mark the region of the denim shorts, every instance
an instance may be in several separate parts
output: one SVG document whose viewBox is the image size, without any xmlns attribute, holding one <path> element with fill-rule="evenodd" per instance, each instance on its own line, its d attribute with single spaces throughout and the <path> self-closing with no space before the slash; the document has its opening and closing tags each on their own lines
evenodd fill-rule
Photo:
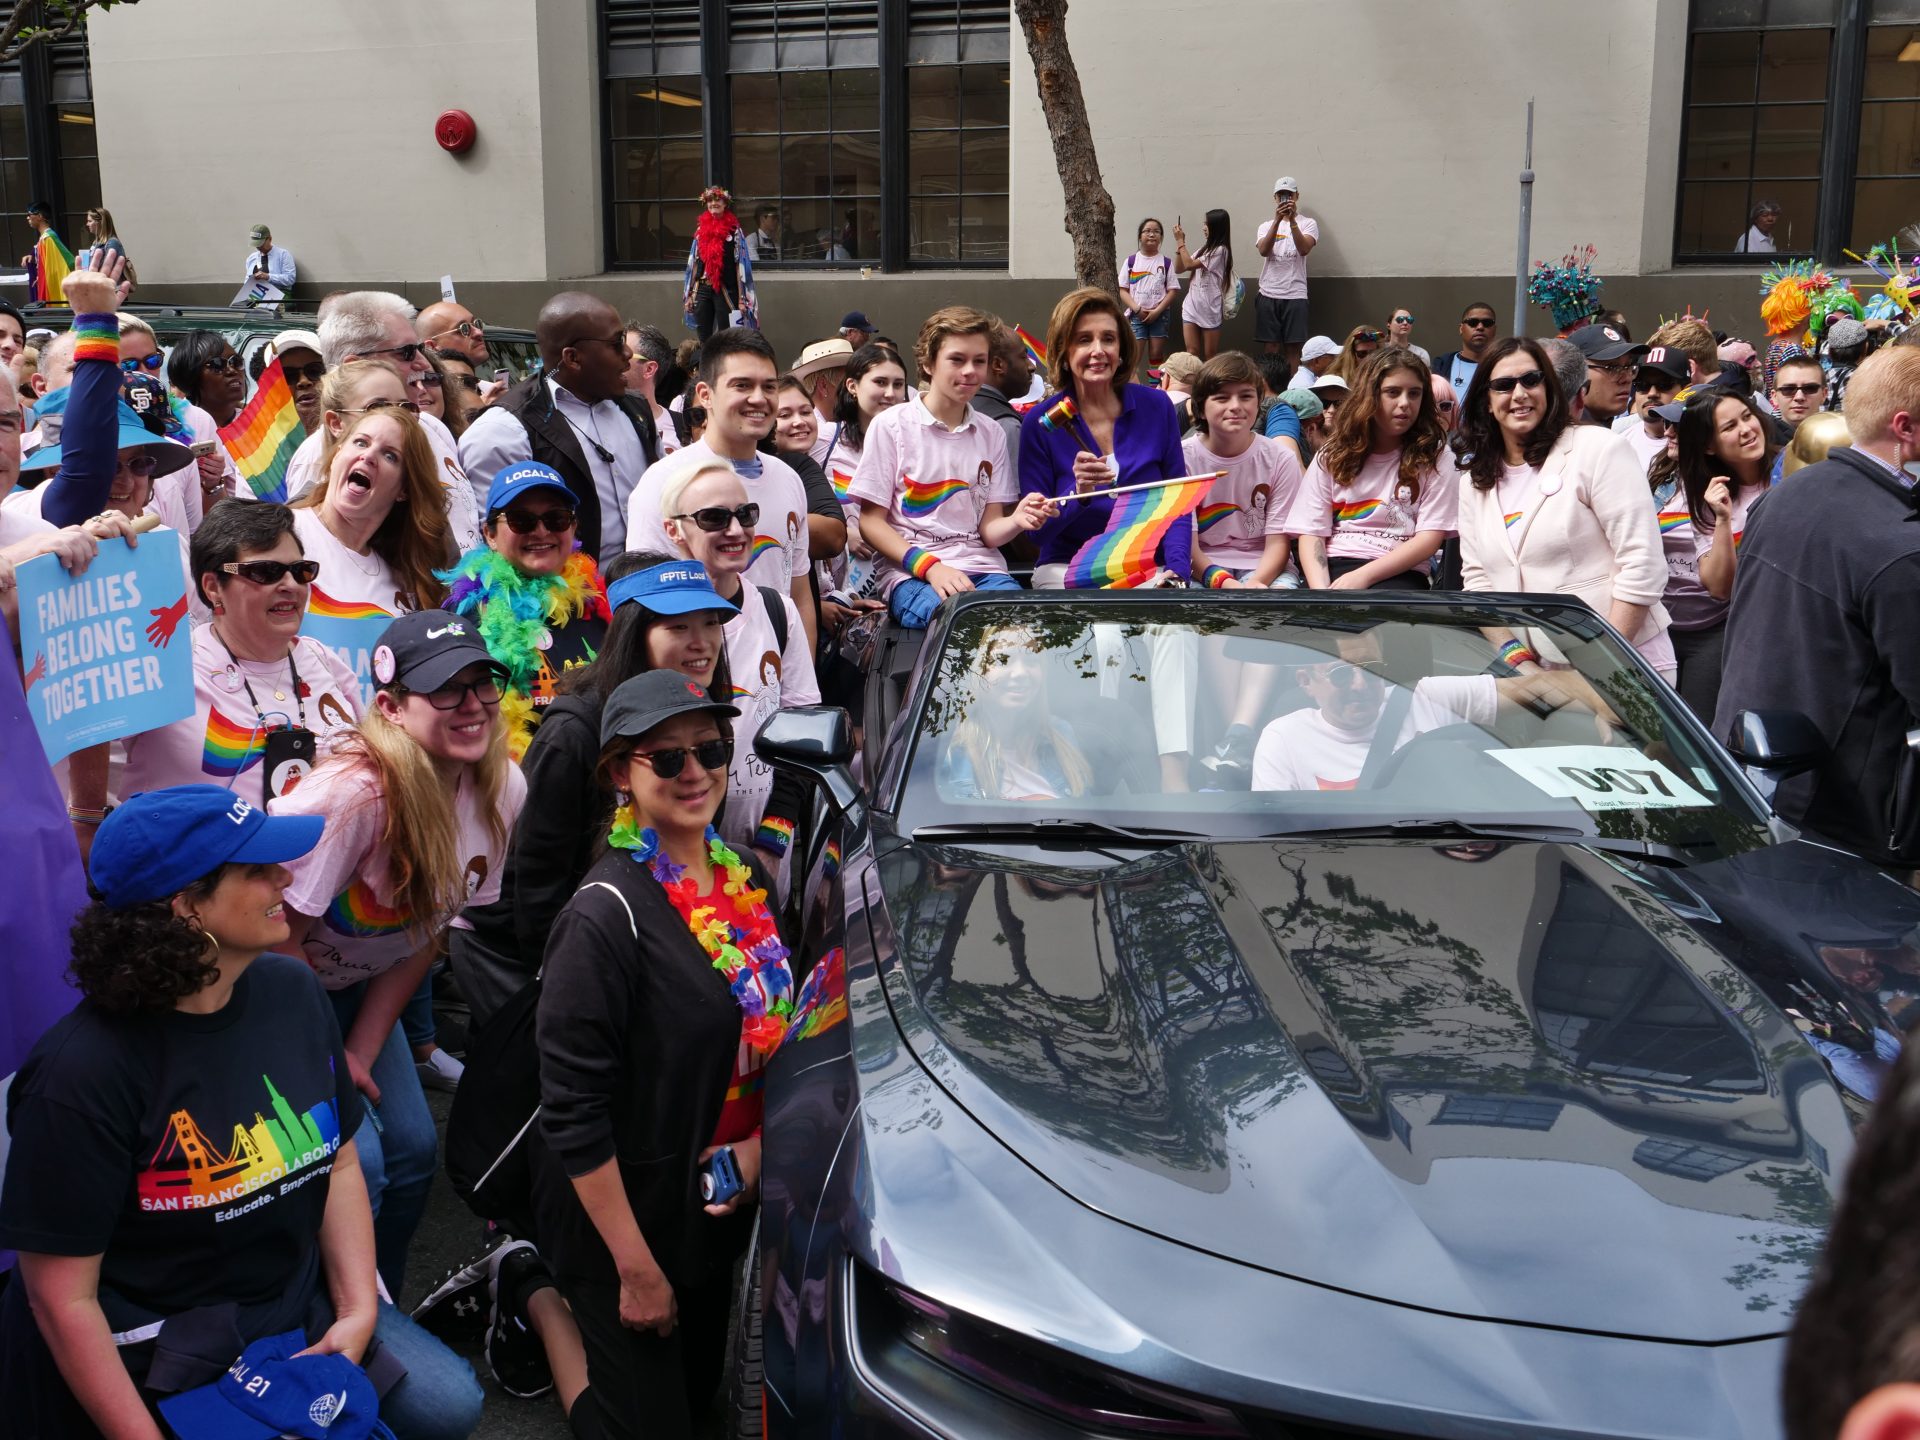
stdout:
<svg viewBox="0 0 1920 1440">
<path fill-rule="evenodd" d="M 1136 339 L 1143 340 L 1169 338 L 1171 331 L 1170 307 L 1168 311 L 1163 311 L 1157 319 L 1150 323 L 1144 323 L 1136 316 L 1128 316 L 1128 322 Z"/>
</svg>

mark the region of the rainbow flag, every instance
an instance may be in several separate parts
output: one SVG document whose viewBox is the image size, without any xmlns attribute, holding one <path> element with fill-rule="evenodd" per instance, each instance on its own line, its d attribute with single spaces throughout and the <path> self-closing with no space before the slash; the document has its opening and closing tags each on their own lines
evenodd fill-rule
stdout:
<svg viewBox="0 0 1920 1440">
<path fill-rule="evenodd" d="M 1013 331 L 1021 341 L 1033 366 L 1037 369 L 1044 371 L 1047 364 L 1047 353 L 1043 345 L 1021 327 L 1016 325 Z"/>
<path fill-rule="evenodd" d="M 830 470 L 829 479 L 837 500 L 843 503 L 847 502 L 849 489 L 853 478 L 853 473 L 835 466 Z"/>
<path fill-rule="evenodd" d="M 1130 588 L 1140 585 L 1154 574 L 1156 553 L 1164 535 L 1201 503 L 1216 478 L 1208 475 L 1131 491 L 1115 498 L 1106 529 L 1086 542 L 1070 561 L 1064 583 L 1067 588 Z"/>
<path fill-rule="evenodd" d="M 307 436 L 277 356 L 262 372 L 254 396 L 233 420 L 217 432 L 253 493 L 259 500 L 285 503 L 287 496 L 287 473 L 290 461 Z"/>
<path fill-rule="evenodd" d="M 45 305 L 64 306 L 63 282 L 73 269 L 74 256 L 50 227 L 42 233 L 34 248 L 33 281 L 34 299 Z"/>
</svg>

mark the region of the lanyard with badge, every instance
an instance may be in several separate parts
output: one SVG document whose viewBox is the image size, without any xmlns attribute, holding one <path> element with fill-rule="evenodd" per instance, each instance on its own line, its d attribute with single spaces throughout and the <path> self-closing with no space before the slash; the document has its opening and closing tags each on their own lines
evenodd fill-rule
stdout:
<svg viewBox="0 0 1920 1440">
<path fill-rule="evenodd" d="M 306 725 L 305 693 L 290 646 L 287 658 L 293 698 L 297 708 L 297 723 L 291 722 L 284 712 L 276 712 L 277 724 L 264 712 L 247 676 L 223 639 L 219 642 L 230 658 L 225 681 L 227 688 L 243 687 L 256 716 L 256 727 L 249 741 L 264 736 L 262 763 L 263 801 L 270 801 L 286 793 L 314 767 L 317 754 L 316 736 Z M 276 691 L 275 700 L 286 698 Z"/>
</svg>

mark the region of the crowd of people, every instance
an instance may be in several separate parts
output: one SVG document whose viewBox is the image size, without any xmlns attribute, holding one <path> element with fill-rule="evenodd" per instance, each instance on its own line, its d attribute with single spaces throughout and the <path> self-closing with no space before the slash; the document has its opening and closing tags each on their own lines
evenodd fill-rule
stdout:
<svg viewBox="0 0 1920 1440">
<path fill-rule="evenodd" d="M 1635 341 L 1621 315 L 1592 315 L 1551 340 L 1505 336 L 1493 305 L 1467 306 L 1455 349 L 1430 357 L 1405 306 L 1338 338 L 1309 332 L 1305 264 L 1320 236 L 1286 176 L 1257 235 L 1256 356 L 1218 346 L 1236 295 L 1229 216 L 1208 212 L 1199 245 L 1147 218 L 1113 288 L 1075 288 L 1053 307 L 1042 356 L 1015 325 L 970 305 L 942 307 L 901 348 L 857 312 L 783 361 L 753 322 L 754 242 L 716 189 L 688 262 L 685 346 L 588 293 L 557 293 L 538 312 L 539 374 L 503 384 L 472 311 L 373 291 L 336 294 L 273 345 L 307 432 L 283 502 L 255 498 L 216 437 L 247 400 L 244 362 L 217 333 L 193 334 L 166 357 L 126 301 L 126 256 L 103 236 L 65 284 L 73 319 L 22 384 L 23 317 L 0 305 L 0 616 L 16 622 L 15 567 L 44 554 L 81 574 L 107 539 L 178 547 L 188 583 L 193 712 L 37 769 L 9 748 L 22 831 L 45 843 L 34 872 L 60 946 L 82 999 L 39 1038 L 12 1085 L 0 1245 L 20 1254 L 0 1302 L 0 1409 L 29 1436 L 154 1437 L 170 1400 L 215 1379 L 244 1348 L 287 1331 L 364 1367 L 396 1436 L 465 1436 L 478 1424 L 480 1389 L 442 1339 L 472 1323 L 503 1389 L 557 1398 L 575 1435 L 688 1434 L 713 1392 L 761 1163 L 759 1078 L 795 977 L 777 916 L 805 794 L 754 756 L 752 737 L 782 707 L 859 702 L 861 660 L 881 624 L 920 629 L 957 593 L 1086 583 L 1073 563 L 1114 514 L 1114 487 L 1213 474 L 1206 502 L 1158 543 L 1147 586 L 1560 592 L 1586 601 L 1722 736 L 1741 709 L 1804 709 L 1832 753 L 1778 794 L 1781 813 L 1892 867 L 1920 863 L 1920 786 L 1903 737 L 1920 716 L 1920 655 L 1907 620 L 1919 575 L 1920 329 L 1833 327 L 1778 356 L 1687 316 Z M 475 1083 L 435 1036 L 434 983 L 458 987 L 476 1035 L 518 1024 L 537 1055 L 541 1104 L 521 1221 L 404 1314 L 411 1244 L 442 1157 L 426 1090 Z M 1162 788 L 1263 786 L 1286 757 L 1255 755 L 1254 705 L 1227 705 L 1223 734 L 1195 735 L 1191 710 L 1155 705 Z M 1520 631 L 1498 638 L 1516 684 L 1563 665 Z M 291 284 L 292 260 L 258 227 L 246 274 Z M 702 1204 L 700 1178 L 724 1150 L 739 1193 Z M 1154 666 L 1198 670 L 1170 636 Z M 33 744 L 14 704 L 8 741 Z M 1186 348 L 1168 354 L 1177 303 Z"/>
</svg>

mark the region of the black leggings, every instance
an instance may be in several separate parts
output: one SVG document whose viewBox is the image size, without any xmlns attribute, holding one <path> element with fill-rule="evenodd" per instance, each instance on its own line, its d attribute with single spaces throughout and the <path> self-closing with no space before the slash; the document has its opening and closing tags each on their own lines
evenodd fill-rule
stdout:
<svg viewBox="0 0 1920 1440">
<path fill-rule="evenodd" d="M 1375 582 L 1368 588 L 1379 589 L 1427 590 L 1431 588 L 1425 569 L 1414 569 L 1401 572 Z M 1351 557 L 1329 557 L 1327 561 L 1330 578 L 1337 579 L 1371 562 Z"/>
<path fill-rule="evenodd" d="M 1721 685 L 1725 626 L 1723 622 L 1700 629 L 1670 628 L 1669 635 L 1674 647 L 1678 669 L 1676 687 L 1683 700 L 1706 725 L 1712 726 Z"/>
<path fill-rule="evenodd" d="M 723 1275 L 702 1288 L 676 1291 L 678 1322 L 670 1336 L 630 1329 L 619 1323 L 619 1284 L 561 1276 L 556 1279 L 582 1336 L 588 1367 L 588 1387 L 581 1392 L 567 1418 L 572 1434 L 582 1440 L 691 1440 L 716 1396 L 727 1348 L 731 1290 L 730 1275 Z"/>
<path fill-rule="evenodd" d="M 725 295 L 715 290 L 703 281 L 698 283 L 695 296 L 694 316 L 698 338 L 704 343 L 716 329 L 728 328 L 733 306 Z"/>
</svg>

